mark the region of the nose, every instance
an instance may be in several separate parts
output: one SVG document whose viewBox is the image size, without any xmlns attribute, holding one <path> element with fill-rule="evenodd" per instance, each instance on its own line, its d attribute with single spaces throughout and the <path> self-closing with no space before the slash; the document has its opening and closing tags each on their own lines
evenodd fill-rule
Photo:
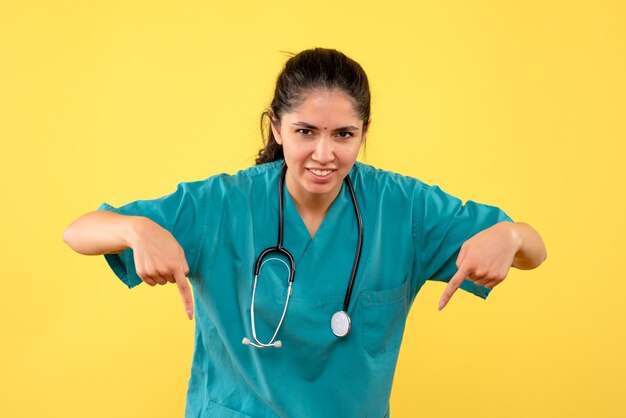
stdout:
<svg viewBox="0 0 626 418">
<path fill-rule="evenodd" d="M 314 151 L 312 155 L 312 159 L 317 162 L 321 164 L 326 164 L 334 160 L 334 155 L 332 147 L 332 140 L 326 136 L 322 136 L 317 142 Z"/>
</svg>

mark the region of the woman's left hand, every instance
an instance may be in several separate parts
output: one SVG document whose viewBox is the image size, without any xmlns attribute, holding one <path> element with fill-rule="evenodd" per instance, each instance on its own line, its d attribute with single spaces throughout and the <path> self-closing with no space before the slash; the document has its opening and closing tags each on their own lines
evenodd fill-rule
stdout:
<svg viewBox="0 0 626 418">
<path fill-rule="evenodd" d="M 503 281 L 512 265 L 516 253 L 521 247 L 521 238 L 514 228 L 515 223 L 507 222 L 500 222 L 478 233 L 463 243 L 456 264 L 459 271 L 452 277 L 443 293 L 439 303 L 439 310 L 444 308 L 454 293 L 466 279 L 487 288 L 492 288 Z"/>
</svg>

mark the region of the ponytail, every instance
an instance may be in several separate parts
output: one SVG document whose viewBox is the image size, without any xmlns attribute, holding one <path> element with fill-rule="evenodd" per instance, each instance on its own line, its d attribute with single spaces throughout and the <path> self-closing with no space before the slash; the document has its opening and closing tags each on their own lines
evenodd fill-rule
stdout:
<svg viewBox="0 0 626 418">
<path fill-rule="evenodd" d="M 261 114 L 260 125 L 261 132 L 263 137 L 264 125 L 264 120 L 267 115 L 269 121 L 267 130 L 268 132 L 267 141 L 264 141 L 264 147 L 259 152 L 255 161 L 256 165 L 272 162 L 284 158 L 282 146 L 277 143 L 274 137 L 271 127 L 271 116 L 267 110 Z"/>
</svg>

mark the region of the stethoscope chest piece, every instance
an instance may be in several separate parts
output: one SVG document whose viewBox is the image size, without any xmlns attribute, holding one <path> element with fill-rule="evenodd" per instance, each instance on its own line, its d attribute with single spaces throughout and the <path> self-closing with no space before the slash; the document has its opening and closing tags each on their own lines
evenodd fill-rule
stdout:
<svg viewBox="0 0 626 418">
<path fill-rule="evenodd" d="M 274 347 L 278 348 L 282 346 L 282 342 L 276 338 L 285 317 L 291 293 L 295 275 L 295 262 L 293 257 L 283 246 L 283 226 L 284 222 L 283 193 L 287 167 L 284 163 L 279 183 L 278 198 L 278 235 L 277 246 L 264 249 L 257 258 L 254 269 L 254 276 L 251 302 L 250 307 L 250 317 L 253 341 L 246 337 L 242 339 L 243 344 L 258 348 Z M 271 259 L 277 260 L 286 265 L 289 274 L 287 295 L 281 318 L 272 337 L 268 343 L 263 343 L 257 338 L 254 312 L 257 281 L 263 265 Z M 357 248 L 342 310 L 335 313 L 331 319 L 331 330 L 337 337 L 344 337 L 349 333 L 351 326 L 351 320 L 347 313 L 360 258 L 363 241 L 363 223 L 353 187 L 350 179 L 347 175 L 345 179 L 352 201 L 358 226 Z M 264 260 L 271 253 L 280 253 L 288 260 L 289 264 L 281 259 L 275 257 Z"/>
<path fill-rule="evenodd" d="M 345 311 L 338 311 L 332 316 L 331 321 L 331 327 L 332 331 L 336 336 L 340 337 L 344 337 L 349 333 L 351 326 L 351 319 Z"/>
</svg>

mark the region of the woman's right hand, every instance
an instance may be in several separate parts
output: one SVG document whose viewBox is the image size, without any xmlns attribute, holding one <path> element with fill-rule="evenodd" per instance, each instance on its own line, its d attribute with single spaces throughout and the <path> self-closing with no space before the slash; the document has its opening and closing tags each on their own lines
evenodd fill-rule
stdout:
<svg viewBox="0 0 626 418">
<path fill-rule="evenodd" d="M 186 277 L 189 272 L 189 267 L 183 249 L 171 233 L 149 218 L 137 218 L 130 245 L 133 250 L 136 274 L 147 284 L 153 287 L 157 284 L 176 283 L 184 305 L 188 318 L 192 319 L 194 310 L 191 290 Z"/>
</svg>

